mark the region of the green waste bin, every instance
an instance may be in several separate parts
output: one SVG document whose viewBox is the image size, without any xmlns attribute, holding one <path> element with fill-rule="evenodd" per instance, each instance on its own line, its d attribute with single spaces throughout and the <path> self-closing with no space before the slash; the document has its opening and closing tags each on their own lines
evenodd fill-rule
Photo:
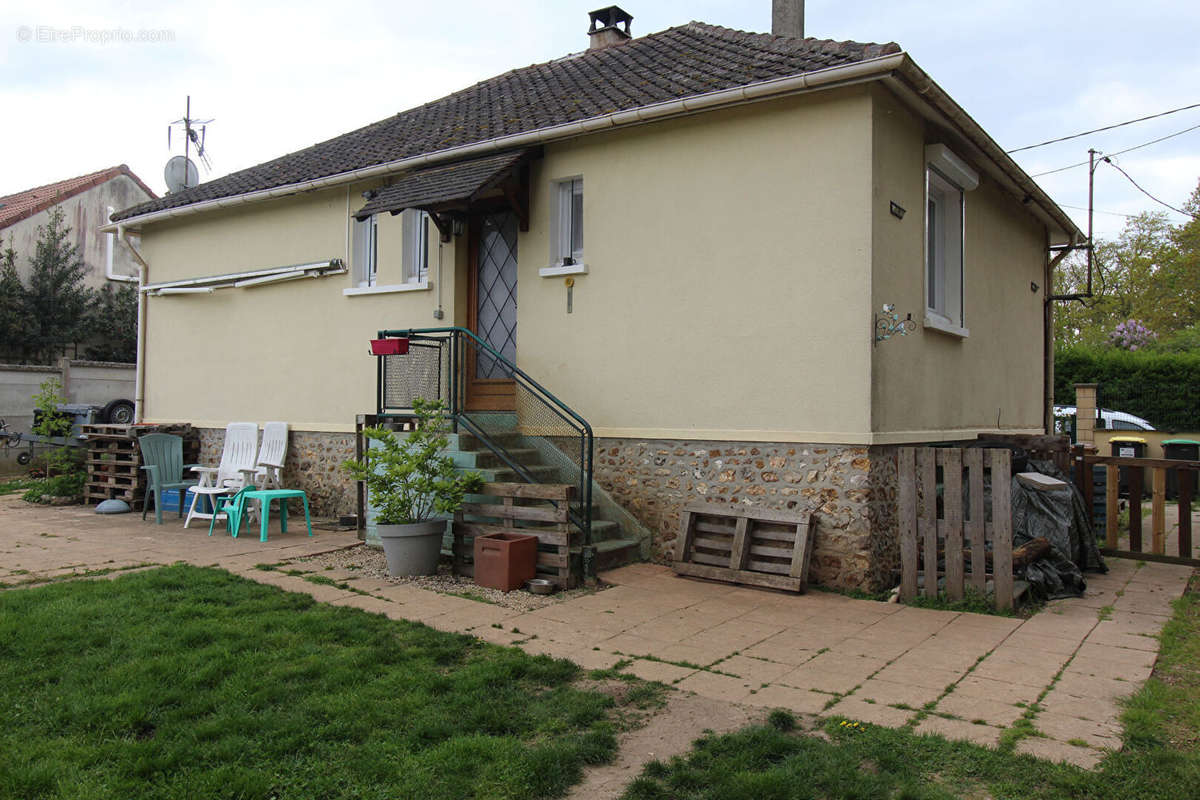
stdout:
<svg viewBox="0 0 1200 800">
<path fill-rule="evenodd" d="M 1188 439 L 1169 439 L 1162 442 L 1164 454 L 1164 458 L 1192 461 L 1200 461 L 1200 441 Z M 1178 499 L 1181 475 L 1190 489 L 1190 497 L 1195 499 L 1197 494 L 1198 478 L 1196 471 L 1181 472 L 1177 470 L 1167 470 L 1167 497 L 1171 499 Z"/>
<path fill-rule="evenodd" d="M 1123 458 L 1141 458 L 1145 456 L 1146 438 L 1131 436 L 1115 436 L 1110 439 L 1111 455 Z M 1137 468 L 1121 466 L 1119 470 L 1119 485 L 1118 492 L 1119 496 L 1129 496 L 1129 471 Z M 1145 481 L 1143 472 L 1143 498 L 1145 495 Z"/>
</svg>

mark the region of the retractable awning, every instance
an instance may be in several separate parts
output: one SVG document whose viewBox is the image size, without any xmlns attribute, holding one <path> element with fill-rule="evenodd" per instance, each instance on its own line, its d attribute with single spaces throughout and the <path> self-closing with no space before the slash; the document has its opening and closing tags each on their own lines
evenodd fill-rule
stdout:
<svg viewBox="0 0 1200 800">
<path fill-rule="evenodd" d="M 464 209 L 486 192 L 496 188 L 505 188 L 506 179 L 514 177 L 519 163 L 529 154 L 527 149 L 420 170 L 406 175 L 390 186 L 382 188 L 356 214 L 356 218 L 363 219 L 377 213 L 396 213 L 409 208 L 419 208 L 435 211 L 457 208 Z"/>
</svg>

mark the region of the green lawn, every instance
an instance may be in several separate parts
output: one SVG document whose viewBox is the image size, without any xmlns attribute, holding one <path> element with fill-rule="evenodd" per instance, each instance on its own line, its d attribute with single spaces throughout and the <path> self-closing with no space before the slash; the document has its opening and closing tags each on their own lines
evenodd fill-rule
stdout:
<svg viewBox="0 0 1200 800">
<path fill-rule="evenodd" d="M 615 751 L 610 696 L 572 687 L 579 670 L 571 664 L 345 608 L 338 608 L 215 571 L 175 565 L 108 580 L 76 581 L 0 593 L 0 798 L 390 798 L 553 797 L 580 779 L 583 765 L 607 761 Z"/>
<path fill-rule="evenodd" d="M 1161 656 L 1155 675 L 1130 702 L 1124 716 L 1126 748 L 1108 757 L 1095 773 L 945 739 L 872 726 L 847 726 L 837 719 L 824 723 L 825 738 L 790 729 L 790 715 L 775 711 L 768 725 L 699 740 L 690 754 L 666 763 L 652 762 L 626 792 L 625 800 L 706 799 L 737 800 L 881 798 L 982 800 L 988 798 L 1055 800 L 1173 800 L 1200 796 L 1200 591 L 1192 591 L 1176 602 L 1174 618 L 1164 632 Z"/>
</svg>

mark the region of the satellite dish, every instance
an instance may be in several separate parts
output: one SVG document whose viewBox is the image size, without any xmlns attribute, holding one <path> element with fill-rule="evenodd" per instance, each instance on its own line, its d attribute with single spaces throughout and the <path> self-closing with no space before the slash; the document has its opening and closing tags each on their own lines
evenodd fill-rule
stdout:
<svg viewBox="0 0 1200 800">
<path fill-rule="evenodd" d="M 167 162 L 164 172 L 164 177 L 169 192 L 174 193 L 198 185 L 199 181 L 198 169 L 192 161 L 184 156 L 178 155 L 173 157 Z"/>
</svg>

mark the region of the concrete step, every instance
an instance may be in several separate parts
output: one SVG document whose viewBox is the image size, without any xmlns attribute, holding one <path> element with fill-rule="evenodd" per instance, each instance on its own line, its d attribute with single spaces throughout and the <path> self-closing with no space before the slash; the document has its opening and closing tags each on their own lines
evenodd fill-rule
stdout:
<svg viewBox="0 0 1200 800">
<path fill-rule="evenodd" d="M 496 468 L 506 466 L 498 454 L 488 449 L 464 451 L 458 449 L 446 452 L 454 461 L 456 467 L 472 469 L 477 468 Z M 506 448 L 509 456 L 519 464 L 528 465 L 541 465 L 540 455 L 536 449 L 528 448 L 518 448 L 510 449 Z"/>
<path fill-rule="evenodd" d="M 598 572 L 618 567 L 639 560 L 639 542 L 635 539 L 623 539 L 619 538 L 593 542 L 595 553 L 595 567 Z"/>
<path fill-rule="evenodd" d="M 457 472 L 476 472 L 480 474 L 485 482 L 527 482 L 513 470 L 507 467 L 474 468 L 468 469 L 459 467 Z M 557 471 L 555 467 L 538 465 L 527 468 L 536 483 L 551 483 Z"/>
<path fill-rule="evenodd" d="M 456 434 L 449 434 L 450 448 L 463 451 L 488 450 L 487 445 L 475 434 L 466 431 L 462 431 Z M 518 431 L 502 431 L 486 431 L 488 438 L 494 442 L 506 448 L 519 446 L 523 437 Z"/>
</svg>

